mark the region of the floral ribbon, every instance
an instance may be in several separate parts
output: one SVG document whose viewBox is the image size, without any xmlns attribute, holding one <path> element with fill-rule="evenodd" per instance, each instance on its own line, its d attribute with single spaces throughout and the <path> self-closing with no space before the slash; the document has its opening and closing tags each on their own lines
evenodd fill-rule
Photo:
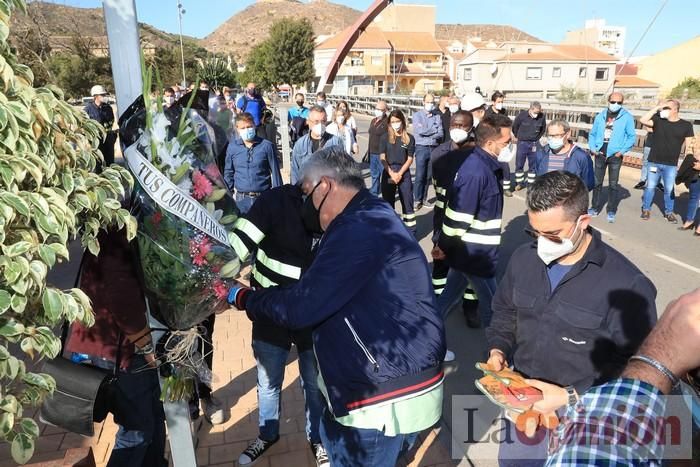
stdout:
<svg viewBox="0 0 700 467">
<path fill-rule="evenodd" d="M 124 150 L 124 156 L 133 174 L 150 197 L 163 209 L 177 216 L 189 224 L 225 245 L 228 245 L 228 237 L 226 229 L 197 201 L 180 189 L 147 160 L 141 152 L 137 149 L 135 144 Z"/>
</svg>

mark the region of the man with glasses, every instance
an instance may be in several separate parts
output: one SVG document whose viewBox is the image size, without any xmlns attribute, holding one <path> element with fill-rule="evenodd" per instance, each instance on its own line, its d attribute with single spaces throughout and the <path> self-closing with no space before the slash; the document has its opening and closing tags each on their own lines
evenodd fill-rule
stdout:
<svg viewBox="0 0 700 467">
<path fill-rule="evenodd" d="M 595 158 L 595 187 L 592 194 L 591 207 L 588 212 L 593 217 L 598 215 L 606 201 L 602 195 L 602 188 L 607 168 L 609 179 L 607 209 L 607 221 L 611 223 L 615 221 L 617 208 L 620 200 L 618 181 L 623 157 L 633 146 L 636 140 L 635 124 L 633 115 L 622 107 L 624 96 L 618 92 L 614 92 L 608 98 L 608 107 L 596 115 L 589 137 L 589 145 L 591 153 Z"/>
<path fill-rule="evenodd" d="M 337 145 L 343 147 L 343 142 L 339 137 L 326 132 L 326 125 L 327 117 L 325 108 L 315 104 L 309 111 L 307 119 L 308 133 L 300 137 L 294 145 L 291 158 L 291 183 L 296 184 L 299 180 L 301 168 L 305 161 L 314 153 L 320 149 Z"/>
<path fill-rule="evenodd" d="M 579 176 L 589 190 L 593 189 L 595 183 L 594 176 L 593 165 L 590 157 L 586 151 L 571 142 L 571 129 L 569 123 L 564 120 L 554 120 L 549 123 L 547 130 L 547 144 L 538 155 L 535 165 L 535 171 L 538 176 L 552 171 L 563 170 Z"/>
<path fill-rule="evenodd" d="M 654 192 L 659 182 L 663 180 L 664 198 L 664 217 L 671 223 L 676 224 L 678 220 L 674 213 L 674 187 L 680 153 L 692 152 L 694 133 L 692 123 L 679 118 L 680 102 L 672 99 L 652 109 L 639 120 L 642 125 L 653 128 L 653 139 L 648 160 L 649 164 L 647 180 L 643 198 L 641 219 L 646 220 L 650 218 Z M 681 151 L 685 145 L 685 152 Z"/>
<path fill-rule="evenodd" d="M 537 240 L 514 251 L 493 299 L 493 320 L 485 332 L 490 350 L 488 364 L 497 371 L 511 364 L 526 377 L 543 380 L 566 388 L 570 394 L 582 394 L 592 386 L 602 384 L 619 376 L 629 358 L 634 354 L 657 320 L 655 304 L 656 289 L 649 279 L 624 256 L 603 242 L 599 233 L 590 227 L 591 216 L 587 214 L 588 190 L 578 176 L 564 171 L 553 171 L 536 178 L 526 196 L 530 227 L 526 231 Z M 546 442 L 527 446 L 517 442 L 518 437 L 513 434 L 516 443 L 500 445 L 499 458 L 500 465 L 526 466 L 535 459 L 540 467 L 546 457 Z M 542 432 L 537 439 L 547 439 Z"/>
</svg>

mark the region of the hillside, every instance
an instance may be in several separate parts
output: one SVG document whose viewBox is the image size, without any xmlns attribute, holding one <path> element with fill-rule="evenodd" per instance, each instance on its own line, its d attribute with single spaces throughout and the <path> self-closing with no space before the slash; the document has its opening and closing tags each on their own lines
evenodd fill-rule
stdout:
<svg viewBox="0 0 700 467">
<path fill-rule="evenodd" d="M 541 40 L 517 28 L 507 25 L 481 24 L 436 24 L 436 39 L 441 40 L 459 40 L 463 42 L 467 39 L 471 38 L 478 37 L 483 41 L 492 41 L 496 42 L 503 41 L 523 41 L 542 42 Z"/>
<path fill-rule="evenodd" d="M 106 43 L 106 32 L 102 8 L 81 8 L 40 1 L 35 1 L 28 4 L 27 15 L 17 11 L 12 15 L 11 36 L 23 37 L 27 30 L 38 32 L 41 37 L 47 38 L 51 47 L 59 49 L 70 43 L 70 38 L 77 34 L 86 38 L 90 38 L 97 44 Z M 146 24 L 140 24 L 142 41 L 157 47 L 165 47 L 179 45 L 179 39 L 177 35 L 166 33 Z M 199 46 L 199 40 L 188 37 L 184 40 L 192 45 Z"/>
<path fill-rule="evenodd" d="M 252 47 L 265 39 L 273 23 L 285 17 L 298 18 L 308 18 L 314 27 L 314 31 L 317 36 L 335 34 L 353 23 L 359 16 L 361 12 L 348 7 L 323 0 L 318 0 L 308 3 L 302 3 L 296 0 L 268 0 L 256 2 L 231 17 L 213 32 L 202 40 L 202 46 L 212 52 L 231 53 L 240 64 Z"/>
</svg>

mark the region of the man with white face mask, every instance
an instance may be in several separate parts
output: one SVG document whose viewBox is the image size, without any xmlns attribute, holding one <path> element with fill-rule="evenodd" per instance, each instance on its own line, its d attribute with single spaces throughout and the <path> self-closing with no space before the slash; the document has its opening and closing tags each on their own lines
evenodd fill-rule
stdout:
<svg viewBox="0 0 700 467">
<path fill-rule="evenodd" d="M 446 260 L 450 268 L 444 290 L 437 298 L 437 307 L 443 317 L 447 317 L 453 305 L 462 298 L 463 293 L 470 282 L 475 291 L 479 302 L 478 307 L 481 323 L 487 327 L 491 319 L 491 302 L 496 286 L 495 275 L 499 252 L 503 206 L 502 171 L 498 162 L 499 155 L 508 152 L 511 139 L 511 120 L 502 115 L 487 116 L 476 128 L 476 147 L 459 168 L 453 182 L 446 195 L 445 213 L 437 244 L 440 253 L 433 251 L 433 258 Z"/>
<path fill-rule="evenodd" d="M 604 383 L 618 377 L 630 357 L 634 354 L 657 320 L 655 304 L 656 289 L 649 279 L 624 256 L 603 242 L 599 233 L 590 227 L 591 216 L 587 214 L 588 190 L 578 176 L 565 171 L 553 171 L 538 177 L 529 188 L 527 199 L 529 227 L 526 231 L 537 241 L 519 247 L 513 254 L 493 300 L 493 320 L 485 332 L 490 350 L 488 364 L 496 371 L 512 364 L 515 370 L 529 378 L 540 379 L 567 388 L 570 394 L 581 394 L 592 386 Z M 499 465 L 542 465 L 546 455 L 546 442 L 526 446 L 517 442 L 500 446 Z M 539 464 L 529 464 L 533 460 L 539 460 Z"/>
<path fill-rule="evenodd" d="M 433 94 L 428 93 L 424 96 L 423 103 L 423 109 L 414 113 L 412 118 L 413 132 L 416 141 L 415 158 L 415 166 L 416 168 L 414 189 L 415 209 L 418 210 L 422 208 L 426 200 L 429 183 L 432 178 L 430 160 L 430 155 L 433 149 L 437 147 L 443 135 L 442 119 L 438 110 L 436 110 L 435 99 Z"/>
<path fill-rule="evenodd" d="M 337 145 L 343 147 L 343 142 L 339 137 L 327 132 L 326 127 L 327 116 L 326 115 L 326 108 L 316 105 L 309 110 L 307 124 L 309 129 L 308 133 L 300 137 L 294 145 L 291 158 L 291 183 L 295 184 L 299 179 L 300 170 L 304 162 L 316 151 L 323 148 Z"/>
</svg>

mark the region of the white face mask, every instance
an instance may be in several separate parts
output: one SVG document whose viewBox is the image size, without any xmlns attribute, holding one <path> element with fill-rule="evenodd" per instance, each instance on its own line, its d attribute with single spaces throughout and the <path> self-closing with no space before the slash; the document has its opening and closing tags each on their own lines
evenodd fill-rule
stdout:
<svg viewBox="0 0 700 467">
<path fill-rule="evenodd" d="M 375 117 L 378 118 L 382 118 L 384 116 L 384 112 L 383 110 L 375 109 L 374 112 Z"/>
<path fill-rule="evenodd" d="M 459 105 L 457 104 L 453 104 L 448 106 L 449 110 L 452 114 L 453 114 L 459 111 Z"/>
<path fill-rule="evenodd" d="M 541 235 L 537 238 L 537 253 L 541 260 L 547 265 L 559 259 L 572 253 L 576 248 L 571 238 L 562 238 L 562 243 L 557 243 Z M 576 224 L 572 236 L 574 236 L 579 227 L 580 217 Z"/>
<path fill-rule="evenodd" d="M 538 118 L 539 114 L 540 113 L 535 113 L 529 112 L 529 113 L 531 117 L 531 118 L 536 119 Z"/>
<path fill-rule="evenodd" d="M 515 154 L 514 153 L 511 149 L 509 145 L 501 149 L 501 150 L 497 158 L 499 162 L 509 163 L 513 158 Z"/>
<path fill-rule="evenodd" d="M 469 132 L 463 129 L 459 128 L 453 128 L 449 131 L 450 135 L 450 139 L 457 144 L 460 144 L 467 140 L 468 136 L 469 136 Z"/>
<path fill-rule="evenodd" d="M 665 109 L 661 111 L 659 115 L 661 119 L 668 119 L 670 115 L 670 111 L 669 109 Z"/>
<path fill-rule="evenodd" d="M 503 108 L 503 103 L 499 103 L 501 102 L 497 103 L 496 103 L 494 107 L 498 110 L 502 110 Z"/>
<path fill-rule="evenodd" d="M 345 117 L 342 115 L 336 117 L 336 122 L 341 125 L 345 122 Z"/>
<path fill-rule="evenodd" d="M 425 103 L 424 105 L 424 109 L 428 112 L 432 112 L 434 109 L 434 103 Z"/>
<path fill-rule="evenodd" d="M 326 130 L 326 128 L 325 124 L 321 123 L 316 123 L 311 129 L 311 130 L 315 135 L 319 136 L 319 137 L 324 135 Z"/>
<path fill-rule="evenodd" d="M 396 131 L 400 131 L 402 127 L 402 123 L 398 122 L 399 123 L 394 122 L 396 123 L 391 123 L 391 125 L 395 132 Z"/>
<path fill-rule="evenodd" d="M 174 96 L 166 96 L 165 99 L 165 103 L 169 106 L 173 104 L 175 100 Z"/>
</svg>

